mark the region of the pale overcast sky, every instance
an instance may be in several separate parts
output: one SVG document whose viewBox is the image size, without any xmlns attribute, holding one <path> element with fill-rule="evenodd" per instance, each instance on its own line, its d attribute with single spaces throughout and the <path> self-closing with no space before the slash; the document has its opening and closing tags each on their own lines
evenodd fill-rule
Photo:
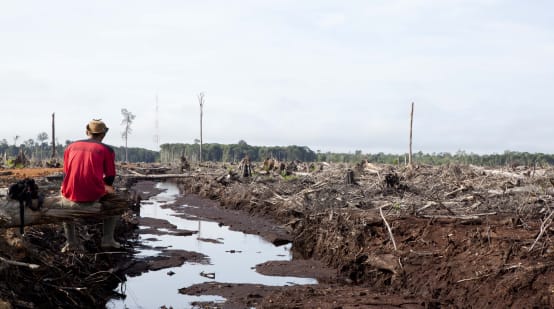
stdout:
<svg viewBox="0 0 554 309">
<path fill-rule="evenodd" d="M 41 132 L 51 133 L 51 114 L 55 111 L 58 142 L 83 139 L 85 125 L 91 118 L 103 118 L 111 129 L 105 142 L 115 146 L 124 145 L 121 109 L 125 108 L 136 115 L 128 146 L 159 149 L 153 138 L 158 134 L 161 143 L 191 143 L 200 136 L 198 93 L 205 92 L 204 121 L 204 143 L 235 143 L 242 139 L 252 145 L 305 145 L 315 151 L 404 153 L 408 147 L 410 103 L 415 102 L 413 151 L 494 153 L 507 150 L 554 153 L 554 1 L 436 0 L 291 1 L 287 0 L 211 1 L 12 1 L 0 0 L 0 98 L 1 106 L 0 137 L 12 144 L 16 135 L 21 136 L 18 143 L 36 136 Z M 156 94 L 160 105 L 156 114 Z"/>
</svg>

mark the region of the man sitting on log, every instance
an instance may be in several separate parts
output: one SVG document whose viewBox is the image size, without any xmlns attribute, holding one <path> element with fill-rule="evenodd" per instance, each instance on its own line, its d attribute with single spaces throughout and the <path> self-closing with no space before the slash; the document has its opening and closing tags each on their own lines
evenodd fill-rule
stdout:
<svg viewBox="0 0 554 309">
<path fill-rule="evenodd" d="M 71 143 L 64 152 L 64 177 L 61 188 L 61 203 L 63 207 L 77 207 L 98 206 L 100 199 L 109 193 L 114 193 L 113 183 L 115 179 L 115 154 L 113 149 L 102 142 L 109 128 L 99 119 L 94 119 L 86 125 L 86 135 L 90 138 Z M 103 220 L 103 235 L 101 243 L 102 248 L 120 248 L 120 244 L 114 240 L 114 230 L 119 216 L 112 216 Z M 67 241 L 61 252 L 83 249 L 75 229 L 75 223 L 64 222 L 64 230 Z"/>
</svg>

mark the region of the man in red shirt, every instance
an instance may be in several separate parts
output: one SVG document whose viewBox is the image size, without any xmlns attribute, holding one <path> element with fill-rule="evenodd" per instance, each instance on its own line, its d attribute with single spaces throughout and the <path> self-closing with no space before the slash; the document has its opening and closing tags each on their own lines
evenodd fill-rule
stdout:
<svg viewBox="0 0 554 309">
<path fill-rule="evenodd" d="M 108 193 L 114 193 L 113 184 L 116 175 L 115 164 L 115 154 L 112 148 L 102 143 L 108 129 L 100 119 L 94 119 L 86 125 L 86 133 L 89 138 L 71 143 L 64 152 L 64 177 L 61 188 L 62 206 L 67 207 L 88 206 L 99 205 L 99 200 Z M 101 246 L 105 248 L 120 248 L 120 244 L 114 240 L 114 231 L 118 216 L 114 216 L 103 220 L 103 234 Z M 75 224 L 65 222 L 64 229 L 67 242 L 61 252 L 82 249 L 75 230 Z"/>
</svg>

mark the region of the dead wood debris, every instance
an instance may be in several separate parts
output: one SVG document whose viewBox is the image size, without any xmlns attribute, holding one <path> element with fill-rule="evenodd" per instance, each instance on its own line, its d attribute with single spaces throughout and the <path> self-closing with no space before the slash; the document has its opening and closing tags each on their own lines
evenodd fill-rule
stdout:
<svg viewBox="0 0 554 309">
<path fill-rule="evenodd" d="M 310 172 L 296 172 L 287 178 L 269 173 L 256 173 L 248 180 L 232 180 L 223 185 L 209 180 L 201 185 L 184 182 L 185 190 L 208 196 L 208 192 L 217 192 L 217 198 L 223 206 L 270 217 L 280 222 L 294 235 L 293 250 L 295 255 L 320 260 L 335 268 L 349 282 L 383 288 L 412 289 L 410 293 L 418 295 L 432 292 L 421 286 L 418 276 L 424 281 L 433 280 L 431 285 L 450 280 L 461 283 L 500 277 L 506 279 L 525 269 L 509 267 L 532 254 L 539 260 L 554 255 L 550 236 L 554 233 L 551 227 L 552 212 L 554 208 L 553 169 L 492 169 L 468 165 L 418 166 L 411 168 L 364 163 L 353 168 L 345 164 L 327 164 L 324 169 Z M 476 270 L 472 273 L 464 271 L 454 278 L 452 272 L 444 273 L 445 263 L 458 263 L 461 271 L 475 258 L 488 254 L 499 259 L 496 273 L 485 272 L 476 265 L 467 268 Z M 452 289 L 431 297 L 456 303 L 456 293 L 477 293 L 469 283 L 459 291 Z M 510 281 L 506 285 L 506 294 L 519 283 Z M 501 235 L 511 230 L 518 237 L 514 239 Z M 427 271 L 421 271 L 421 263 L 426 263 Z M 512 248 L 509 255 L 505 255 L 506 247 Z M 440 235 L 431 234 L 443 230 Z M 466 262 L 454 262 L 455 258 Z"/>
<path fill-rule="evenodd" d="M 20 236 L 17 229 L 8 228 L 0 229 L 0 276 L 10 280 L 0 280 L 0 303 L 9 303 L 15 308 L 102 308 L 110 298 L 124 297 L 124 295 L 113 290 L 125 279 L 122 267 L 131 254 L 124 251 L 112 252 L 105 252 L 100 248 L 101 224 L 98 220 L 87 219 L 86 224 L 78 225 L 79 233 L 86 251 L 65 254 L 60 252 L 65 239 L 61 224 L 45 224 L 26 227 L 24 236 Z M 36 178 L 40 188 L 51 197 L 57 196 L 60 187 L 59 178 Z M 123 216 L 116 231 L 120 242 L 125 243 L 126 239 L 121 236 L 132 234 L 135 225 Z M 109 202 L 117 207 L 126 208 L 121 204 L 131 202 L 116 197 Z M 7 185 L 14 180 L 10 179 L 3 185 Z M 124 184 L 118 183 L 118 187 L 123 188 Z"/>
<path fill-rule="evenodd" d="M 547 259 L 553 257 L 551 224 L 554 211 L 554 169 L 487 169 L 470 165 L 416 166 L 409 168 L 365 163 L 353 167 L 343 164 L 320 164 L 320 169 L 302 168 L 282 174 L 256 169 L 254 163 L 251 177 L 240 177 L 227 168 L 214 167 L 198 169 L 177 180 L 187 193 L 195 193 L 219 201 L 223 207 L 242 210 L 255 215 L 266 216 L 287 227 L 293 236 L 293 251 L 296 256 L 318 259 L 337 269 L 350 283 L 367 284 L 385 290 L 389 288 L 406 291 L 414 295 L 422 295 L 445 304 L 456 304 L 457 293 L 477 293 L 471 282 L 479 280 L 482 289 L 486 280 L 501 280 L 505 297 L 512 295 L 509 291 L 532 287 L 540 271 L 522 267 L 511 267 L 524 259 Z M 52 305 L 69 304 L 83 300 L 83 288 L 90 282 L 76 280 L 71 272 L 46 280 L 38 289 L 53 296 Z M 153 180 L 158 175 L 180 175 L 172 170 L 125 167 L 125 181 L 135 181 L 147 175 Z M 84 277 L 94 282 L 103 283 L 114 277 L 106 270 L 94 275 L 102 266 L 97 265 L 96 270 Z M 63 267 L 50 259 L 33 257 L 23 261 L 63 269 Z M 486 255 L 497 257 L 491 260 L 494 265 L 481 265 L 467 262 L 477 260 Z M 449 280 L 466 289 L 462 292 L 439 284 Z M 30 269 L 14 266 L 1 268 L 0 272 L 12 271 L 31 272 Z M 64 261 L 80 265 L 90 262 L 81 256 Z M 514 228 L 522 235 L 514 238 L 501 234 Z M 540 272 L 552 272 L 552 265 L 543 262 Z M 8 295 L 8 286 L 0 284 L 0 295 Z M 345 182 L 345 174 L 348 168 L 356 172 Z M 16 256 L 5 255 L 5 259 L 22 260 Z M 420 281 L 432 278 L 428 285 L 422 286 Z M 35 275 L 27 275 L 30 280 L 36 279 Z M 475 302 L 485 298 L 473 297 Z M 461 266 L 453 270 L 451 264 Z M 533 290 L 537 298 L 542 295 Z"/>
</svg>

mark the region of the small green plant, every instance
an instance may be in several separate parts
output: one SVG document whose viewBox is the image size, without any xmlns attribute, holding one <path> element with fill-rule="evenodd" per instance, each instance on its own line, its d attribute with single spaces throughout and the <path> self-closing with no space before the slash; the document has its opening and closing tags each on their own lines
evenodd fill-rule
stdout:
<svg viewBox="0 0 554 309">
<path fill-rule="evenodd" d="M 283 179 L 286 181 L 291 181 L 296 179 L 299 177 L 296 175 L 293 174 L 289 175 L 282 175 Z"/>
</svg>

